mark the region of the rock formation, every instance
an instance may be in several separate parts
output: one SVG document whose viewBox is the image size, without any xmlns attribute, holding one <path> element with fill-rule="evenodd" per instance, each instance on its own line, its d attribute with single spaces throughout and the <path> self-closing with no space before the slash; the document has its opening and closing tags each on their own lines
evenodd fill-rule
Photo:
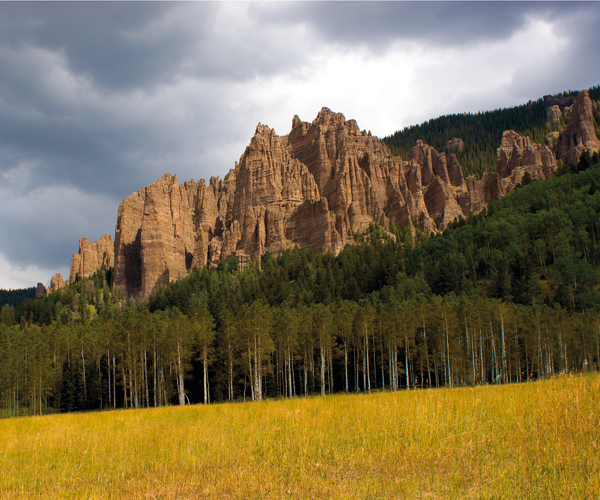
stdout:
<svg viewBox="0 0 600 500">
<path fill-rule="evenodd" d="M 467 181 L 467 188 L 469 196 L 469 210 L 476 213 L 486 207 L 490 200 L 501 198 L 512 191 L 516 185 L 522 182 L 525 173 L 529 173 L 532 179 L 541 179 L 551 177 L 555 173 L 557 166 L 556 160 L 550 148 L 544 145 L 537 144 L 528 137 L 522 136 L 512 130 L 504 131 L 501 144 L 497 151 L 497 169 L 496 173 L 486 172 L 480 180 L 470 176 Z"/>
<path fill-rule="evenodd" d="M 185 276 L 195 267 L 216 266 L 219 261 L 236 257 L 242 268 L 268 252 L 276 256 L 284 251 L 311 245 L 316 251 L 337 253 L 370 225 L 407 227 L 412 231 L 437 232 L 445 229 L 452 220 L 484 209 L 491 200 L 501 198 L 520 184 L 527 173 L 535 180 L 552 176 L 561 162 L 576 162 L 582 151 L 600 151 L 593 118 L 594 104 L 585 90 L 577 96 L 544 97 L 547 121 L 554 128 L 540 145 L 512 130 L 505 131 L 498 149 L 496 172 L 487 172 L 479 179 L 472 177 L 465 179 L 457 155 L 464 151 L 464 142 L 458 137 L 446 142 L 445 154 L 418 140 L 405 159 L 393 155 L 384 143 L 341 115 L 324 107 L 310 124 L 295 115 L 289 135 L 279 136 L 270 127 L 259 124 L 247 148 L 223 180 L 216 177 L 180 183 L 176 176 L 169 174 L 126 198 L 119 207 L 114 241 L 107 234 L 93 244 L 83 237 L 72 259 L 69 280 L 65 283 L 60 274 L 53 276 L 48 293 L 103 269 L 112 269 L 113 286 L 125 297 L 147 298 L 153 291 Z M 565 117 L 569 122 L 564 129 L 560 122 Z"/>
<path fill-rule="evenodd" d="M 516 168 L 521 167 L 528 167 L 533 178 L 542 178 L 549 177 L 556 168 L 556 162 L 551 149 L 544 145 L 537 144 L 528 137 L 524 137 L 511 130 L 503 132 L 502 142 L 497 151 L 497 171 L 501 178 L 509 177 Z M 541 173 L 536 171 L 541 169 Z"/>
<path fill-rule="evenodd" d="M 560 121 L 563 115 L 562 111 L 558 105 L 554 105 L 546 109 L 547 116 L 546 121 L 547 124 L 552 125 L 556 124 L 557 128 L 562 131 L 562 127 Z"/>
<path fill-rule="evenodd" d="M 549 108 L 553 106 L 557 106 L 562 109 L 566 107 L 570 107 L 573 103 L 575 99 L 572 95 L 558 95 L 560 96 L 545 95 L 543 98 L 543 103 L 545 108 Z"/>
<path fill-rule="evenodd" d="M 447 150 L 453 152 L 462 152 L 464 149 L 464 142 L 459 138 L 453 138 L 447 142 L 446 147 Z"/>
<path fill-rule="evenodd" d="M 582 152 L 586 150 L 592 152 L 600 150 L 600 142 L 597 137 L 595 132 L 593 116 L 593 104 L 586 89 L 579 93 L 572 106 L 570 112 L 570 120 L 568 125 L 563 131 L 560 146 L 560 159 L 566 162 L 577 163 Z"/>
<path fill-rule="evenodd" d="M 82 279 L 93 275 L 99 269 L 103 269 L 108 270 L 114 266 L 114 243 L 111 236 L 105 234 L 98 240 L 90 243 L 86 237 L 82 238 L 79 243 L 79 251 L 73 254 L 71 262 L 69 284 L 74 283 L 78 279 Z"/>
<path fill-rule="evenodd" d="M 60 272 L 56 274 L 51 277 L 50 289 L 47 289 L 47 294 L 53 293 L 59 289 L 63 288 L 66 284 Z"/>
<path fill-rule="evenodd" d="M 44 297 L 46 294 L 46 287 L 42 284 L 44 283 L 38 283 L 36 287 L 34 295 L 35 299 L 38 299 Z"/>
<path fill-rule="evenodd" d="M 113 285 L 125 295 L 145 298 L 159 287 L 185 276 L 193 266 L 215 265 L 220 259 L 237 258 L 242 266 L 261 257 L 267 251 L 276 255 L 285 250 L 310 245 L 318 252 L 338 253 L 347 244 L 353 242 L 353 235 L 374 223 L 387 227 L 391 223 L 429 232 L 441 230 L 454 219 L 485 207 L 490 199 L 499 198 L 511 190 L 528 170 L 534 178 L 550 176 L 556 166 L 550 150 L 512 132 L 507 132 L 498 151 L 499 172 L 486 174 L 480 181 L 470 178 L 465 182 L 460 165 L 454 153 L 448 157 L 418 140 L 407 161 L 393 156 L 385 144 L 360 129 L 355 122 L 324 107 L 312 123 L 302 122 L 296 115 L 289 135 L 279 136 L 267 126 L 259 124 L 248 147 L 225 179 L 211 178 L 208 185 L 204 180 L 179 183 L 177 177 L 169 174 L 125 199 L 120 205 L 116 227 Z"/>
<path fill-rule="evenodd" d="M 70 273 L 69 279 L 65 281 L 60 273 L 55 274 L 51 279 L 50 288 L 45 292 L 48 294 L 75 282 L 80 279 L 92 276 L 100 269 L 108 270 L 114 267 L 114 252 L 115 246 L 112 237 L 106 234 L 99 239 L 91 243 L 84 236 L 79 242 L 79 251 L 74 253 L 71 260 Z"/>
<path fill-rule="evenodd" d="M 185 186 L 180 186 L 176 177 L 166 173 L 164 177 L 128 197 L 119 207 L 116 229 L 115 248 L 115 263 L 113 279 L 114 286 L 128 296 L 140 294 L 145 297 L 159 286 L 166 284 L 170 281 L 184 277 L 191 266 L 195 243 L 193 217 L 188 201 L 188 194 Z"/>
</svg>

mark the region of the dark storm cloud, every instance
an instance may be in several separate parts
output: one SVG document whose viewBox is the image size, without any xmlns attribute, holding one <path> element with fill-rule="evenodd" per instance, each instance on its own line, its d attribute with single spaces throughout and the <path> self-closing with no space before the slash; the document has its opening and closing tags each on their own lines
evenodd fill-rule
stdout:
<svg viewBox="0 0 600 500">
<path fill-rule="evenodd" d="M 522 2 L 510 1 L 494 2 L 484 1 L 448 2 L 410 1 L 356 2 L 333 2 L 275 3 L 255 6 L 254 13 L 257 18 L 266 23 L 287 23 L 291 25 L 305 23 L 313 28 L 319 37 L 333 43 L 373 46 L 380 50 L 385 49 L 385 45 L 398 41 L 407 41 L 447 47 L 452 46 L 467 46 L 478 43 L 507 39 L 523 28 L 531 18 L 544 19 L 551 22 L 572 17 L 595 20 L 600 6 L 599 2 Z M 560 22 L 569 36 L 591 35 L 596 38 L 598 31 L 585 21 L 575 26 Z"/>
<path fill-rule="evenodd" d="M 173 30 L 167 38 L 165 29 L 158 26 L 152 29 L 173 8 L 173 4 L 154 2 L 133 2 L 129 3 L 109 2 L 55 2 L 1 4 L 0 9 L 2 15 L 0 40 L 17 50 L 33 46 L 63 53 L 72 72 L 89 77 L 97 86 L 120 89 L 157 83 L 175 72 L 181 61 L 186 45 L 191 43 L 190 34 L 180 30 Z M 211 10 L 208 4 L 206 10 Z"/>
<path fill-rule="evenodd" d="M 249 30 L 252 19 L 245 16 L 224 21 L 221 15 L 224 8 L 244 10 L 247 6 L 242 3 L 225 6 L 216 2 L 35 2 L 20 4 L 0 4 L 0 42 L 16 49 L 33 46 L 63 53 L 70 71 L 93 81 L 95 86 L 110 91 L 123 91 L 139 88 L 149 91 L 153 86 L 172 82 L 183 76 L 240 80 L 279 71 L 298 60 L 290 60 L 290 50 L 298 55 L 301 51 L 270 41 L 264 25 Z M 223 25 L 229 25 L 227 30 L 223 30 Z"/>
<path fill-rule="evenodd" d="M 532 9 L 531 4 L 511 2 L 385 2 L 311 2 L 295 4 L 275 4 L 267 8 L 257 7 L 258 14 L 265 22 L 292 23 L 305 22 L 314 27 L 323 38 L 333 42 L 365 45 L 390 43 L 399 40 L 423 41 L 428 44 L 459 45 L 486 40 L 506 38 L 522 27 L 525 21 L 522 15 Z"/>
</svg>

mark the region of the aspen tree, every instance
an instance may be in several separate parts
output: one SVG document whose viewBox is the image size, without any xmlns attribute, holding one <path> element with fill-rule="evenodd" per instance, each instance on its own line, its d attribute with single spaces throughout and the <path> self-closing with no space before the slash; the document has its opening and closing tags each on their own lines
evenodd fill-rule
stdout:
<svg viewBox="0 0 600 500">
<path fill-rule="evenodd" d="M 177 308 L 173 308 L 169 317 L 169 321 L 164 325 L 168 328 L 168 333 L 171 343 L 171 359 L 175 366 L 175 372 L 178 400 L 180 405 L 186 405 L 186 395 L 184 382 L 189 366 L 189 362 L 192 356 L 193 348 L 193 342 L 188 319 Z"/>
<path fill-rule="evenodd" d="M 387 346 L 388 356 L 388 370 L 390 386 L 390 390 L 393 392 L 398 390 L 398 358 L 397 356 L 400 325 L 399 310 L 399 306 L 396 300 L 393 300 L 380 310 L 380 319 L 382 332 L 381 335 L 381 342 L 385 342 Z M 384 364 L 382 361 L 382 368 Z"/>
<path fill-rule="evenodd" d="M 208 368 L 213 362 L 212 354 L 213 350 L 212 346 L 215 336 L 215 323 L 209 312 L 205 302 L 192 312 L 191 323 L 191 332 L 192 342 L 198 346 L 200 357 L 203 367 L 203 400 L 204 404 L 210 404 L 210 393 L 208 373 Z"/>
<path fill-rule="evenodd" d="M 414 301 L 403 301 L 400 305 L 399 316 L 400 323 L 402 330 L 402 335 L 404 339 L 405 363 L 406 380 L 407 388 L 410 389 L 411 381 L 410 363 L 412 362 L 411 355 L 410 346 L 415 344 L 415 334 L 419 320 Z M 412 375 L 414 379 L 414 370 Z"/>
<path fill-rule="evenodd" d="M 345 391 L 349 392 L 348 366 L 349 362 L 349 350 L 352 338 L 352 327 L 358 308 L 357 303 L 345 300 L 344 301 L 336 305 L 335 321 L 335 325 L 337 325 L 339 336 L 343 344 L 344 356 L 344 375 Z"/>
<path fill-rule="evenodd" d="M 298 315 L 304 319 L 299 326 L 299 347 L 302 357 L 303 382 L 304 390 L 304 396 L 308 395 L 309 389 L 309 373 L 312 368 L 312 362 L 315 346 L 315 340 L 313 336 L 312 322 L 309 315 L 310 313 L 309 309 L 302 305 L 298 310 Z"/>
<path fill-rule="evenodd" d="M 427 340 L 427 333 L 425 321 L 425 313 L 427 306 L 426 300 L 422 300 L 420 310 L 422 322 L 422 331 L 423 341 L 422 356 L 425 356 L 427 361 L 428 384 L 428 388 L 432 387 L 431 386 L 431 376 L 430 363 L 429 348 Z M 423 378 L 422 368 L 421 370 L 421 388 L 423 386 L 422 382 Z"/>
<path fill-rule="evenodd" d="M 501 374 L 502 382 L 505 383 L 510 380 L 507 379 L 507 360 L 505 344 L 504 326 L 503 309 L 503 305 L 501 302 L 498 304 L 499 310 L 500 332 L 501 336 Z"/>
<path fill-rule="evenodd" d="M 275 340 L 278 357 L 281 361 L 281 366 L 282 394 L 291 398 L 295 393 L 294 368 L 294 359 L 298 350 L 299 332 L 299 326 L 303 319 L 298 316 L 295 310 L 286 305 L 284 305 L 277 310 L 275 324 Z"/>
<path fill-rule="evenodd" d="M 333 319 L 329 308 L 321 304 L 317 304 L 312 311 L 312 319 L 315 338 L 317 338 L 319 343 L 320 361 L 320 373 L 321 385 L 320 389 L 321 395 L 325 395 L 326 387 L 326 366 L 332 346 L 332 341 Z M 329 380 L 330 387 L 333 380 Z"/>
<path fill-rule="evenodd" d="M 222 321 L 223 345 L 226 350 L 225 356 L 227 365 L 226 367 L 227 373 L 227 390 L 228 398 L 231 402 L 234 398 L 234 387 L 233 383 L 234 373 L 234 365 L 238 351 L 236 343 L 237 339 L 237 334 L 235 320 L 228 309 Z"/>
<path fill-rule="evenodd" d="M 260 301 L 255 301 L 248 305 L 244 305 L 237 326 L 240 341 L 246 348 L 241 362 L 246 364 L 246 370 L 250 380 L 252 401 L 260 401 L 263 397 L 263 378 L 270 368 L 269 357 L 275 348 L 272 336 L 272 315 L 269 306 Z"/>
<path fill-rule="evenodd" d="M 361 347 L 363 375 L 363 389 L 368 392 L 371 392 L 370 361 L 370 350 L 371 346 L 369 340 L 375 317 L 375 311 L 368 301 L 361 305 L 355 320 L 355 328 L 361 341 Z"/>
</svg>

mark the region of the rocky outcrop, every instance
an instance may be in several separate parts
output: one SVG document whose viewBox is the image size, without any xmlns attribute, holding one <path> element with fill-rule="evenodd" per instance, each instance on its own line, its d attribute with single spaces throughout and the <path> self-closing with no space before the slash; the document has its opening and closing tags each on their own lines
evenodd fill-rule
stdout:
<svg viewBox="0 0 600 500">
<path fill-rule="evenodd" d="M 465 182 L 460 164 L 453 153 L 449 157 L 418 140 L 407 160 L 393 156 L 385 144 L 359 128 L 355 121 L 323 108 L 312 123 L 302 122 L 296 115 L 289 135 L 279 136 L 267 126 L 259 124 L 248 147 L 225 179 L 211 178 L 208 184 L 203 180 L 179 183 L 177 177 L 169 174 L 125 199 L 119 208 L 116 228 L 113 284 L 124 296 L 145 298 L 156 289 L 184 276 L 195 266 L 214 265 L 221 259 L 237 258 L 242 266 L 261 257 L 267 251 L 276 255 L 285 250 L 311 245 L 316 251 L 338 253 L 346 244 L 354 242 L 353 235 L 374 222 L 388 228 L 390 223 L 430 232 L 444 229 L 453 219 L 484 208 L 490 200 L 501 197 L 513 188 L 528 170 L 533 178 L 551 175 L 555 167 L 550 150 L 514 133 L 507 134 L 499 151 L 500 172 Z"/>
<path fill-rule="evenodd" d="M 496 173 L 488 172 L 479 179 L 470 176 L 467 182 L 467 189 L 469 194 L 468 203 L 469 211 L 478 212 L 487 206 L 490 200 L 501 198 L 512 191 L 518 184 L 522 183 L 524 175 L 528 172 L 532 179 L 541 179 L 553 176 L 557 168 L 557 163 L 551 149 L 544 145 L 537 144 L 528 137 L 522 136 L 512 130 L 504 131 L 501 144 L 497 151 L 497 169 Z"/>
<path fill-rule="evenodd" d="M 78 280 L 91 276 L 100 269 L 108 270 L 114 266 L 114 243 L 111 235 L 103 235 L 101 238 L 91 243 L 88 241 L 87 237 L 83 237 L 79 242 L 79 251 L 73 254 L 71 261 L 69 284 L 71 284 Z"/>
<path fill-rule="evenodd" d="M 158 287 L 185 276 L 191 267 L 195 243 L 194 234 L 193 214 L 189 207 L 187 187 L 179 185 L 177 177 L 166 173 L 164 177 L 127 198 L 119 207 L 116 229 L 115 248 L 115 263 L 113 275 L 113 285 L 127 296 L 138 295 L 146 297 Z"/>
<path fill-rule="evenodd" d="M 34 295 L 35 299 L 39 299 L 44 297 L 46 294 L 46 287 L 42 284 L 44 283 L 38 283 L 35 290 Z"/>
<path fill-rule="evenodd" d="M 259 259 L 266 252 L 276 255 L 286 250 L 311 245 L 318 253 L 331 252 L 336 254 L 373 222 L 387 228 L 390 224 L 428 232 L 442 231 L 454 219 L 484 209 L 490 200 L 502 197 L 520 183 L 527 172 L 535 179 L 552 176 L 557 166 L 552 150 L 512 131 L 505 131 L 498 153 L 497 173 L 487 173 L 480 179 L 464 179 L 461 166 L 453 151 L 460 152 L 465 145 L 457 137 L 446 144 L 447 155 L 418 140 L 406 160 L 393 155 L 386 145 L 343 115 L 323 108 L 312 123 L 303 122 L 295 115 L 289 135 L 279 136 L 267 126 L 259 124 L 246 150 L 223 180 L 214 177 L 209 180 L 179 182 L 176 176 L 169 174 L 126 198 L 119 206 L 114 241 L 107 235 L 92 243 L 83 237 L 71 262 L 71 274 L 66 284 L 60 274 L 53 276 L 48 293 L 93 274 L 99 269 L 112 269 L 113 286 L 126 298 L 134 297 L 144 300 L 155 290 L 185 276 L 195 267 L 214 266 L 222 259 L 236 258 L 242 267 Z M 584 96 L 573 104 L 574 116 L 567 130 L 572 139 L 565 151 L 570 151 L 579 146 L 594 147 L 593 122 L 591 132 L 589 127 L 591 112 Z"/>
<path fill-rule="evenodd" d="M 587 91 L 584 90 L 579 93 L 572 106 L 570 112 L 570 119 L 569 123 L 562 133 L 562 137 L 560 145 L 560 159 L 566 162 L 577 163 L 582 152 L 585 151 L 594 152 L 600 150 L 600 142 L 596 136 L 593 117 L 593 104 Z"/>
<path fill-rule="evenodd" d="M 450 140 L 449 140 L 446 145 L 446 149 L 451 152 L 462 152 L 464 149 L 464 142 L 459 138 L 454 138 Z"/>
<path fill-rule="evenodd" d="M 575 99 L 572 95 L 558 95 L 560 96 L 545 95 L 543 98 L 543 103 L 545 108 L 549 108 L 553 106 L 557 106 L 562 109 L 566 107 L 570 107 L 573 103 Z"/>
<path fill-rule="evenodd" d="M 186 275 L 192 267 L 215 263 L 222 259 L 237 258 L 242 266 L 261 257 L 267 251 L 277 255 L 285 250 L 312 245 L 318 253 L 330 251 L 336 254 L 348 243 L 353 242 L 353 234 L 367 228 L 370 223 L 417 227 L 427 231 L 436 231 L 469 208 L 467 187 L 455 155 L 448 160 L 445 155 L 420 142 L 414 148 L 408 161 L 393 156 L 385 144 L 360 129 L 355 122 L 324 107 L 312 123 L 302 122 L 297 116 L 293 118 L 291 133 L 280 137 L 267 126 L 259 124 L 248 147 L 224 181 L 213 177 L 208 184 L 203 180 L 186 182 L 180 186 L 176 177 L 169 174 L 127 198 L 119 208 L 115 239 L 114 286 L 126 296 L 146 297 L 157 288 Z"/>
<path fill-rule="evenodd" d="M 61 273 L 54 274 L 51 279 L 50 286 L 51 287 L 47 290 L 47 294 L 49 294 L 54 292 L 62 288 L 67 284 L 64 280 Z"/>
<path fill-rule="evenodd" d="M 544 145 L 540 145 L 534 142 L 528 137 L 524 137 L 512 130 L 508 130 L 503 133 L 502 141 L 500 146 L 497 151 L 497 173 L 503 178 L 509 177 L 514 171 L 520 167 L 526 167 L 533 178 L 546 178 L 553 174 L 557 167 L 555 159 L 551 149 Z"/>
<path fill-rule="evenodd" d="M 409 192 L 408 200 L 412 199 L 416 201 L 414 208 L 408 204 L 410 211 L 419 213 L 418 219 L 420 228 L 427 231 L 436 231 L 444 228 L 450 222 L 456 218 L 467 215 L 469 209 L 468 194 L 461 167 L 453 153 L 448 162 L 444 153 L 439 153 L 431 147 L 418 140 L 409 157 L 409 168 L 417 166 L 419 174 L 409 173 Z M 423 193 L 424 209 L 420 203 L 420 193 Z"/>
<path fill-rule="evenodd" d="M 562 131 L 562 126 L 560 121 L 563 115 L 563 114 L 559 105 L 552 105 L 546 109 L 547 116 L 546 123 L 551 126 L 555 126 L 557 130 Z"/>
</svg>

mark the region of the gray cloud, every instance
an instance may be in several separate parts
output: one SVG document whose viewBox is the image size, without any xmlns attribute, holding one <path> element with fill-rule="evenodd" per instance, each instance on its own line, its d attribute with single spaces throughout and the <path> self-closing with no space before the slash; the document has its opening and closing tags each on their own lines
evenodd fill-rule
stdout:
<svg viewBox="0 0 600 500">
<path fill-rule="evenodd" d="M 0 234 L 5 235 L 0 242 L 0 249 L 3 256 L 12 263 L 21 266 L 34 264 L 42 267 L 53 268 L 68 266 L 71 254 L 78 250 L 78 240 L 85 235 L 95 240 L 107 232 L 112 234 L 116 218 L 116 205 L 104 196 L 83 193 L 71 188 L 59 187 L 35 189 L 24 195 L 16 195 L 8 190 L 0 189 L 2 200 L 0 207 Z M 51 276 L 44 276 L 37 279 L 46 281 Z"/>
<path fill-rule="evenodd" d="M 532 4 L 512 2 L 384 2 L 311 2 L 291 4 L 274 4 L 265 8 L 261 7 L 257 8 L 257 16 L 266 22 L 291 23 L 305 22 L 311 25 L 324 38 L 332 42 L 382 46 L 396 40 L 424 41 L 428 44 L 459 45 L 506 38 L 522 27 L 525 22 L 523 15 L 533 9 Z"/>
<path fill-rule="evenodd" d="M 175 28 L 167 38 L 164 27 L 160 27 L 160 22 L 173 8 L 173 4 L 156 2 L 147 3 L 137 2 L 120 3 L 116 2 L 44 2 L 40 3 L 10 3 L 1 5 L 2 19 L 1 39 L 16 49 L 33 46 L 62 53 L 67 61 L 70 70 L 76 74 L 88 76 L 98 86 L 121 89 L 158 83 L 162 79 L 166 78 L 175 71 L 182 58 L 185 45 L 190 43 L 189 34 Z"/>
<path fill-rule="evenodd" d="M 63 54 L 72 73 L 90 79 L 96 87 L 110 91 L 125 91 L 135 89 L 151 90 L 157 86 L 169 84 L 183 77 L 236 80 L 241 80 L 283 70 L 286 66 L 296 64 L 302 51 L 296 44 L 274 39 L 273 32 L 278 30 L 273 23 L 265 27 L 261 18 L 243 13 L 248 8 L 251 14 L 256 9 L 245 3 L 222 5 L 215 2 L 49 2 L 19 4 L 1 4 L 0 41 L 16 49 L 32 46 L 40 47 Z"/>
</svg>

